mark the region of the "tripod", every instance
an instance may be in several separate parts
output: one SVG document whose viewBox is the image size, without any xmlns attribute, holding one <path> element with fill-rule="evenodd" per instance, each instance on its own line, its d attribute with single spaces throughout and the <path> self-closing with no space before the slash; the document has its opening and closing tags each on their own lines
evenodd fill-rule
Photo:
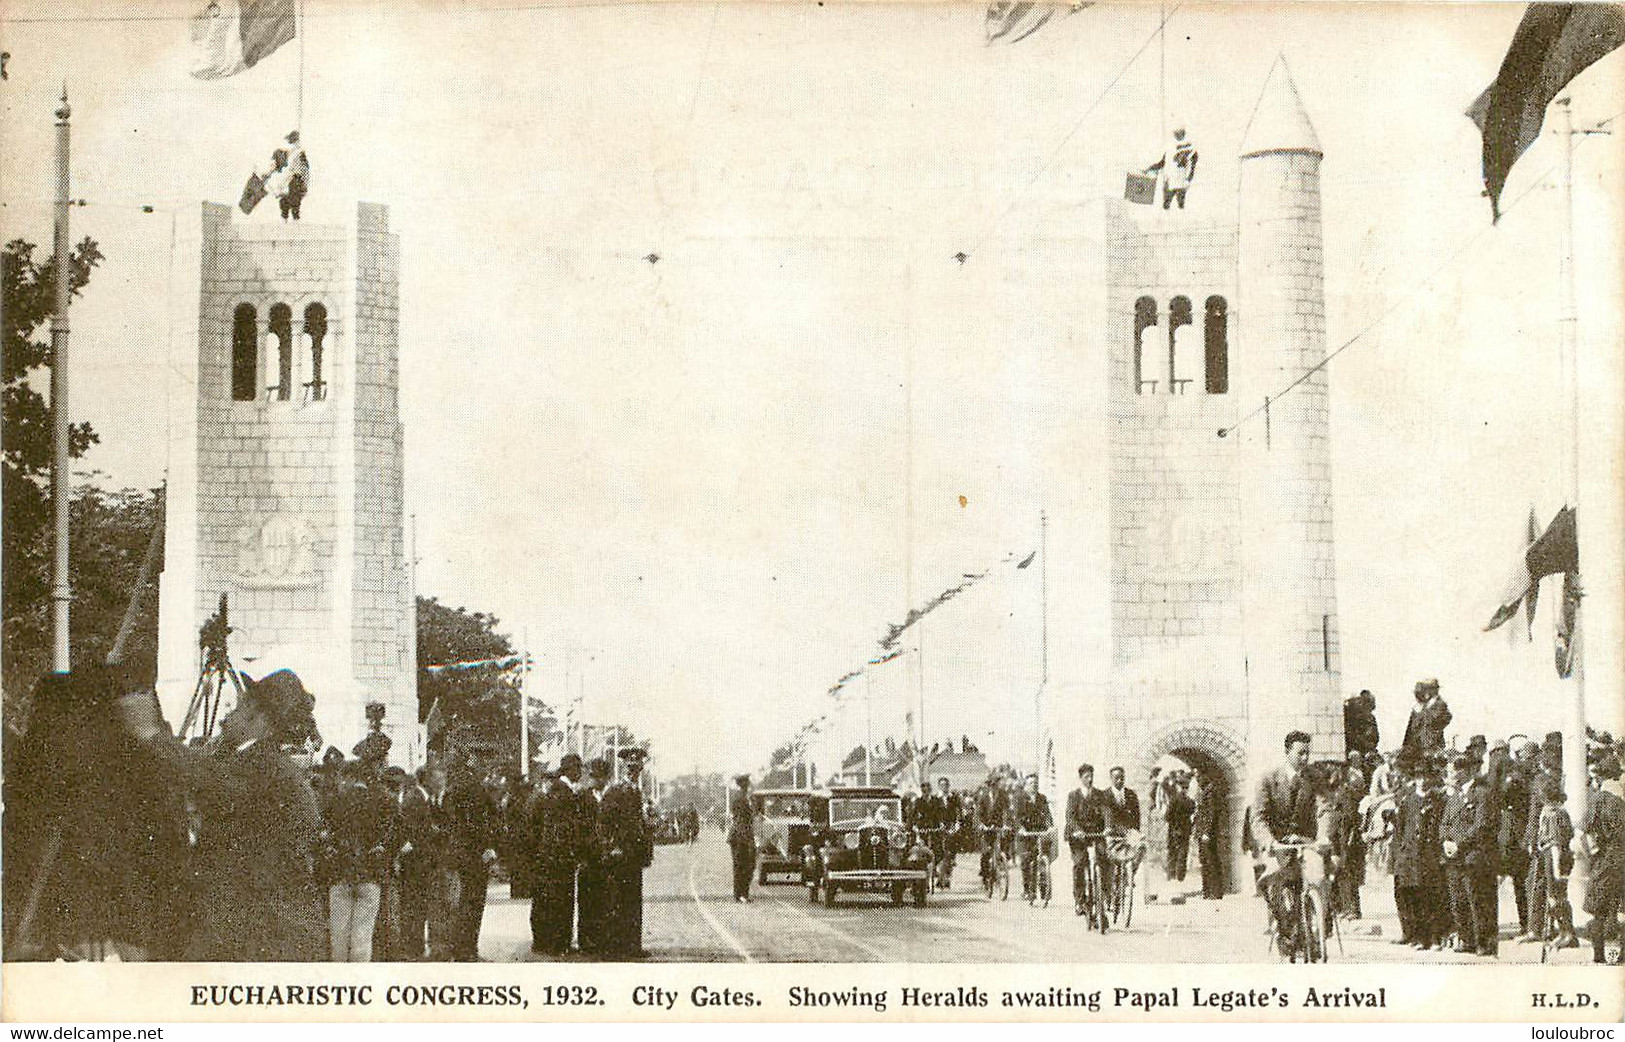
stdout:
<svg viewBox="0 0 1625 1042">
<path fill-rule="evenodd" d="M 228 683 L 239 700 L 245 693 L 243 678 L 230 661 L 228 647 L 231 628 L 228 623 L 228 594 L 220 595 L 218 611 L 201 627 L 199 638 L 203 656 L 203 664 L 186 713 L 176 735 L 185 742 L 194 726 L 198 724 L 197 738 L 205 743 L 214 736 L 222 698 Z"/>
</svg>

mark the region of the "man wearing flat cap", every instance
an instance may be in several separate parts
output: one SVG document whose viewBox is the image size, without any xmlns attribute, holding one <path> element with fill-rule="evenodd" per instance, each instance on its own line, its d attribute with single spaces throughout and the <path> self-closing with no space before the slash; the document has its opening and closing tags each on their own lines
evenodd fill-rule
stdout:
<svg viewBox="0 0 1625 1042">
<path fill-rule="evenodd" d="M 734 777 L 736 788 L 729 793 L 727 805 L 728 839 L 732 861 L 734 899 L 741 903 L 750 903 L 749 890 L 756 860 L 755 809 L 750 797 L 750 779 L 748 774 L 739 774 Z"/>
<path fill-rule="evenodd" d="M 249 685 L 222 722 L 219 734 L 207 749 L 188 748 L 169 732 L 149 691 L 124 695 L 119 707 L 125 727 L 171 778 L 173 788 L 190 792 L 200 815 L 193 867 L 202 884 L 197 891 L 197 912 L 183 958 L 187 962 L 236 961 L 280 962 L 321 960 L 328 954 L 328 931 L 312 870 L 322 821 L 306 771 L 281 751 L 282 744 L 302 744 L 315 734 L 313 699 L 294 672 L 282 670 Z"/>
<path fill-rule="evenodd" d="M 1440 695 L 1440 682 L 1432 677 L 1417 682 L 1414 689 L 1416 703 L 1413 707 L 1402 743 L 1402 749 L 1417 758 L 1443 748 L 1445 743 L 1445 730 L 1453 718 L 1449 708 Z"/>
<path fill-rule="evenodd" d="M 644 800 L 639 781 L 647 753 L 643 748 L 629 747 L 620 750 L 618 754 L 623 763 L 624 779 L 607 788 L 600 804 L 600 836 L 604 851 L 604 879 L 608 910 L 608 930 L 603 955 L 608 959 L 624 960 L 644 958 L 648 954 L 643 947 L 643 873 L 652 864 L 653 843 L 644 808 Z"/>
</svg>

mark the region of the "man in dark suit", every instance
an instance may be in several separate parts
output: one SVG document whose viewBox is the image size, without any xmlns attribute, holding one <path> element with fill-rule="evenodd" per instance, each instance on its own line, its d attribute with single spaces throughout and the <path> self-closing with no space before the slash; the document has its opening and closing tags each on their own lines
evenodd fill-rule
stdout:
<svg viewBox="0 0 1625 1042">
<path fill-rule="evenodd" d="M 1078 767 L 1079 786 L 1068 794 L 1065 817 L 1065 829 L 1071 853 L 1075 914 L 1082 916 L 1088 911 L 1093 927 L 1093 894 L 1089 889 L 1087 869 L 1089 850 L 1094 849 L 1098 865 L 1103 870 L 1105 863 L 1104 839 L 1096 838 L 1106 830 L 1106 816 L 1103 793 L 1094 787 L 1095 768 L 1086 762 Z"/>
<path fill-rule="evenodd" d="M 1204 899 L 1221 900 L 1225 890 L 1219 853 L 1223 810 L 1221 806 L 1216 779 L 1206 772 L 1198 772 L 1198 793 L 1193 810 L 1191 831 L 1195 834 L 1202 880 L 1202 895 Z"/>
<path fill-rule="evenodd" d="M 1417 762 L 1404 757 L 1398 761 L 1406 774 L 1402 787 L 1396 791 L 1396 812 L 1391 859 L 1394 876 L 1395 903 L 1402 935 L 1394 943 L 1411 945 L 1420 951 L 1442 944 L 1449 929 L 1449 900 L 1439 831 L 1445 800 L 1439 778 L 1439 766 L 1436 756 Z"/>
<path fill-rule="evenodd" d="M 653 842 L 645 812 L 644 800 L 639 780 L 647 752 L 641 748 L 629 747 L 618 752 L 625 765 L 626 778 L 606 789 L 600 805 L 600 835 L 605 852 L 604 873 L 608 915 L 607 941 L 601 953 L 607 958 L 625 960 L 646 958 L 648 953 L 643 947 L 643 873 L 652 864 Z"/>
<path fill-rule="evenodd" d="M 938 778 L 938 792 L 927 791 L 916 804 L 916 827 L 927 830 L 928 843 L 932 854 L 937 888 L 945 890 L 950 888 L 954 862 L 954 833 L 961 815 L 960 797 L 952 793 L 949 778 Z"/>
<path fill-rule="evenodd" d="M 1139 798 L 1136 791 L 1125 786 L 1126 773 L 1121 766 L 1113 766 L 1109 773 L 1111 786 L 1105 793 L 1104 804 L 1106 808 L 1108 830 L 1119 835 L 1131 830 L 1140 830 L 1142 826 Z"/>
<path fill-rule="evenodd" d="M 748 774 L 735 775 L 736 788 L 728 794 L 727 809 L 727 835 L 732 861 L 733 896 L 738 903 L 750 903 L 749 890 L 756 862 L 755 809 L 750 796 L 750 779 Z"/>
<path fill-rule="evenodd" d="M 1013 823 L 1018 830 L 1030 833 L 1043 833 L 1043 837 L 1027 836 L 1018 837 L 1017 852 L 1021 870 L 1024 897 L 1031 903 L 1037 896 L 1037 858 L 1048 856 L 1049 833 L 1054 823 L 1047 797 L 1039 791 L 1039 775 L 1034 772 L 1027 775 L 1024 788 L 1016 793 L 1013 803 Z"/>
<path fill-rule="evenodd" d="M 316 961 L 328 956 L 328 933 L 314 876 L 314 859 L 321 826 L 319 811 L 306 771 L 281 751 L 282 743 L 298 744 L 314 733 L 313 699 L 295 674 L 284 669 L 251 684 L 222 723 L 219 735 L 206 750 L 186 747 L 169 732 L 150 691 L 125 694 L 118 703 L 124 725 L 173 790 L 192 793 L 200 823 L 192 860 L 196 878 L 203 881 L 196 894 L 197 908 L 183 959 L 189 962 L 234 961 L 275 962 Z"/>
<path fill-rule="evenodd" d="M 531 919 L 533 952 L 554 956 L 564 956 L 570 951 L 575 913 L 575 892 L 576 874 L 587 840 L 581 800 L 575 788 L 582 778 L 581 758 L 573 752 L 562 757 L 558 774 L 544 780 L 544 791 L 535 803 L 530 822 L 534 839 L 533 888 Z"/>
<path fill-rule="evenodd" d="M 447 787 L 440 805 L 445 833 L 442 848 L 442 871 L 448 874 L 447 887 L 453 897 L 449 909 L 447 954 L 452 961 L 478 962 L 478 941 L 486 901 L 490 867 L 495 861 L 496 814 L 494 801 L 467 764 L 449 771 Z"/>
<path fill-rule="evenodd" d="M 1165 811 L 1167 824 L 1167 853 L 1166 876 L 1169 881 L 1183 882 L 1186 876 L 1190 841 L 1192 833 L 1195 804 L 1187 793 L 1188 779 L 1184 772 L 1175 772 L 1166 799 Z"/>
<path fill-rule="evenodd" d="M 1271 851 L 1274 844 L 1296 844 L 1315 837 L 1317 828 L 1313 788 L 1306 767 L 1309 759 L 1310 735 L 1295 729 L 1284 738 L 1285 762 L 1261 777 L 1249 814 L 1252 848 L 1260 859 L 1259 885 L 1274 914 L 1278 945 L 1283 952 L 1295 951 L 1298 942 L 1297 929 L 1296 881 L 1302 873 L 1297 857 L 1289 853 Z"/>
<path fill-rule="evenodd" d="M 1531 809 L 1531 782 L 1536 779 L 1538 764 L 1534 761 L 1538 750 L 1532 742 L 1523 742 L 1502 774 L 1499 794 L 1501 814 L 1498 837 L 1500 857 L 1499 872 L 1511 878 L 1519 924 L 1519 936 L 1529 933 L 1529 911 L 1525 884 L 1530 866 L 1530 855 L 1525 843 Z"/>
<path fill-rule="evenodd" d="M 607 846 L 601 828 L 603 814 L 602 801 L 610 781 L 611 768 L 608 760 L 601 757 L 588 762 L 587 783 L 580 796 L 586 840 L 577 880 L 577 945 L 582 954 L 601 958 L 608 943 L 609 921 L 607 868 L 606 863 Z"/>
<path fill-rule="evenodd" d="M 979 877 L 985 885 L 993 875 L 995 852 L 1003 841 L 1003 834 L 1000 830 L 1011 824 L 1009 795 L 1004 788 L 1002 777 L 995 771 L 988 778 L 977 794 L 975 802 L 975 815 L 980 847 Z"/>
<path fill-rule="evenodd" d="M 1458 937 L 1456 951 L 1495 957 L 1498 949 L 1497 896 L 1495 892 L 1499 814 L 1494 795 L 1478 776 L 1480 760 L 1464 752 L 1451 759 L 1449 781 L 1451 791 L 1445 807 L 1440 830 L 1450 901 L 1451 917 Z"/>
<path fill-rule="evenodd" d="M 1418 682 L 1414 689 L 1416 703 L 1413 707 L 1402 743 L 1402 751 L 1419 761 L 1421 757 L 1444 748 L 1445 731 L 1452 718 L 1451 712 L 1439 693 L 1440 687 L 1438 679 L 1429 678 Z"/>
</svg>

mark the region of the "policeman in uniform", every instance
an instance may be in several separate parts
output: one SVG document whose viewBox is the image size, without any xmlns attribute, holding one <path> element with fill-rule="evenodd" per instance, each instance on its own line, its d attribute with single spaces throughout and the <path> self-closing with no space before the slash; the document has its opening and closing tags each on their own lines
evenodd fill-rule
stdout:
<svg viewBox="0 0 1625 1042">
<path fill-rule="evenodd" d="M 741 903 L 750 903 L 749 890 L 756 860 L 755 810 L 750 797 L 750 779 L 748 773 L 735 776 L 736 787 L 728 796 L 727 834 L 732 860 L 734 898 Z"/>
<path fill-rule="evenodd" d="M 643 748 L 630 747 L 620 750 L 618 755 L 625 763 L 626 778 L 608 788 L 600 803 L 600 834 L 606 851 L 604 881 L 608 902 L 608 935 L 603 954 L 611 959 L 642 959 L 650 954 L 643 948 L 643 873 L 652 863 L 653 839 L 645 813 L 643 796 L 639 780 L 647 753 Z"/>
</svg>

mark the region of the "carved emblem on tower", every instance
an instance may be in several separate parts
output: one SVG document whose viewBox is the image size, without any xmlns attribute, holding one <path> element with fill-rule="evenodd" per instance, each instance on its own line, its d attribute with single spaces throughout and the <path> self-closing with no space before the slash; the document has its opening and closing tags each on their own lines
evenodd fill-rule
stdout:
<svg viewBox="0 0 1625 1042">
<path fill-rule="evenodd" d="M 237 536 L 237 582 L 245 588 L 288 589 L 314 586 L 317 582 L 314 528 L 306 517 L 294 514 L 274 513 L 242 527 Z"/>
</svg>

